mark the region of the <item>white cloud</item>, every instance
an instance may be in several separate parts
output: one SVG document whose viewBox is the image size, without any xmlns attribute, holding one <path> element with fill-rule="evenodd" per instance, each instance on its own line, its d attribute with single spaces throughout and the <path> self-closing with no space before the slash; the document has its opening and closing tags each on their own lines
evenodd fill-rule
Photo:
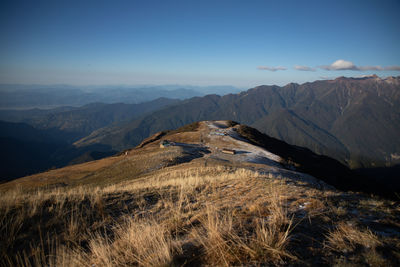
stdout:
<svg viewBox="0 0 400 267">
<path fill-rule="evenodd" d="M 317 69 L 313 68 L 306 66 L 299 65 L 295 65 L 294 68 L 295 69 L 301 71 L 317 71 L 315 70 Z"/>
<path fill-rule="evenodd" d="M 287 68 L 282 66 L 273 67 L 265 66 L 258 66 L 257 69 L 261 70 L 265 70 L 274 72 L 280 70 L 287 70 Z"/>
<path fill-rule="evenodd" d="M 327 70 L 357 70 L 357 67 L 351 62 L 340 59 L 329 65 L 320 66 L 320 68 Z"/>
<path fill-rule="evenodd" d="M 318 68 L 330 71 L 352 70 L 355 71 L 400 71 L 400 66 L 398 65 L 382 67 L 378 65 L 379 66 L 356 66 L 353 62 L 340 59 L 329 65 L 318 66 Z M 257 69 L 260 70 L 264 70 L 274 72 L 282 70 L 287 70 L 287 68 L 282 66 L 270 67 L 272 66 L 258 66 Z M 313 71 L 311 72 L 317 71 L 317 68 L 301 65 L 296 65 L 292 68 L 299 71 Z"/>
<path fill-rule="evenodd" d="M 386 67 L 376 66 L 357 66 L 352 62 L 340 59 L 329 65 L 327 65 L 319 66 L 319 68 L 327 70 L 344 70 L 365 71 L 400 71 L 400 66 L 390 66 Z"/>
</svg>

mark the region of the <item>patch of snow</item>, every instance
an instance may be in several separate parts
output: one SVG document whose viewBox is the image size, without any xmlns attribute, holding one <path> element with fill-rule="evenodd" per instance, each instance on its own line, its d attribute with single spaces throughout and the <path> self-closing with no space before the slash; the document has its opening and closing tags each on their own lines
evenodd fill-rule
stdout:
<svg viewBox="0 0 400 267">
<path fill-rule="evenodd" d="M 218 141 L 223 141 L 230 144 L 229 149 L 232 149 L 238 152 L 233 156 L 237 161 L 245 162 L 265 164 L 279 166 L 282 159 L 281 157 L 266 150 L 260 147 L 250 144 L 242 139 L 238 134 L 238 133 L 231 128 L 225 129 L 221 122 L 212 122 L 208 121 L 206 123 L 210 130 L 209 138 L 219 138 Z"/>
</svg>

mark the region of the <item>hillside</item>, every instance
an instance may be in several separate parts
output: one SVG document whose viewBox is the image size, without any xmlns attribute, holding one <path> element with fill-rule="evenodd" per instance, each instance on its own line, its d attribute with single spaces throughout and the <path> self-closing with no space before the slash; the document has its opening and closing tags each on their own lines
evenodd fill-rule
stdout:
<svg viewBox="0 0 400 267">
<path fill-rule="evenodd" d="M 142 139 L 154 133 L 167 129 L 173 129 L 200 120 L 213 120 L 224 119 L 237 121 L 252 126 L 269 135 L 291 144 L 309 148 L 316 153 L 332 157 L 354 169 L 358 168 L 394 166 L 400 163 L 400 140 L 398 136 L 400 129 L 400 77 L 391 77 L 384 79 L 374 76 L 362 78 L 349 78 L 341 77 L 334 80 L 317 81 L 303 84 L 289 84 L 283 87 L 273 86 L 260 86 L 238 94 L 231 94 L 223 96 L 211 95 L 189 99 L 177 105 L 171 106 L 146 116 L 115 127 L 107 127 L 94 132 L 90 135 L 78 141 L 75 145 L 82 146 L 93 144 L 106 144 L 117 150 L 121 150 L 139 144 Z"/>
<path fill-rule="evenodd" d="M 0 182 L 11 180 L 19 177 L 44 171 L 49 169 L 62 167 L 72 163 L 79 163 L 112 155 L 117 152 L 104 145 L 95 145 L 78 148 L 68 143 L 68 140 L 73 139 L 74 133 L 64 131 L 56 129 L 41 130 L 24 123 L 13 123 L 0 121 L 0 144 L 1 148 L 0 155 L 0 159 L 2 163 L 0 169 Z"/>
<path fill-rule="evenodd" d="M 90 265 L 101 266 L 160 265 L 193 266 L 270 265 L 289 266 L 349 264 L 379 266 L 397 266 L 400 262 L 400 211 L 397 201 L 381 199 L 360 193 L 340 191 L 328 183 L 339 185 L 352 177 L 343 177 L 349 169 L 332 159 L 317 155 L 306 149 L 292 146 L 264 135 L 252 128 L 229 121 L 204 121 L 173 130 L 158 133 L 146 139 L 137 147 L 108 158 L 54 170 L 19 179 L 0 185 L 0 233 L 3 241 L 0 247 L 0 263 L 5 266 L 83 266 Z"/>
<path fill-rule="evenodd" d="M 50 130 L 49 129 L 62 131 L 72 134 L 72 139 L 63 141 L 72 142 L 89 134 L 93 131 L 106 126 L 137 118 L 144 114 L 160 109 L 167 106 L 179 103 L 177 99 L 159 98 L 152 101 L 136 104 L 113 103 L 115 104 L 95 103 L 88 104 L 81 107 L 63 107 L 51 109 L 11 110 L 0 110 L 0 120 L 11 122 L 26 123 L 38 129 Z"/>
<path fill-rule="evenodd" d="M 179 100 L 161 98 L 140 104 L 124 104 L 120 103 L 112 104 L 97 103 L 86 105 L 82 107 L 65 107 L 46 110 L 39 109 L 27 110 L 0 110 L 0 118 L 7 121 L 0 121 L 0 143 L 2 147 L 0 154 L 3 163 L 0 169 L 0 181 L 10 180 L 19 177 L 43 171 L 52 168 L 65 166 L 69 164 L 74 164 L 102 158 L 113 154 L 117 152 L 107 145 L 97 144 L 78 148 L 73 145 L 75 141 L 102 127 L 117 124 L 132 119 L 179 102 Z"/>
</svg>

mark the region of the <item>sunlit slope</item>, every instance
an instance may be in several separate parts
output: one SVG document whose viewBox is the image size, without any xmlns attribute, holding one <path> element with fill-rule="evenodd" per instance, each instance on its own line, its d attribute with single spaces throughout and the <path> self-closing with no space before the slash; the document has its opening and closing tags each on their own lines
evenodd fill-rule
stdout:
<svg viewBox="0 0 400 267">
<path fill-rule="evenodd" d="M 118 155 L 95 161 L 70 166 L 18 179 L 8 183 L 0 185 L 2 189 L 10 188 L 17 185 L 24 187 L 60 186 L 87 184 L 104 185 L 120 181 L 140 178 L 158 171 L 162 171 L 166 168 L 190 168 L 196 166 L 231 166 L 236 168 L 243 167 L 257 169 L 279 173 L 280 172 L 294 173 L 286 160 L 278 155 L 274 154 L 259 146 L 252 144 L 238 133 L 239 125 L 226 121 L 215 122 L 211 121 L 205 121 L 185 126 L 174 131 L 162 132 L 145 140 L 138 147 L 124 151 Z M 160 143 L 165 140 L 171 141 L 171 145 L 161 148 Z M 224 153 L 223 149 L 230 149 L 235 151 L 234 155 Z"/>
</svg>

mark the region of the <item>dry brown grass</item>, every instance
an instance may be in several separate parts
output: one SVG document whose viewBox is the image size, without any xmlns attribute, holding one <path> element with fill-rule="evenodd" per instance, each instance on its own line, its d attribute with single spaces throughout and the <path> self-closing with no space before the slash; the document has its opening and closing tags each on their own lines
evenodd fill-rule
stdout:
<svg viewBox="0 0 400 267">
<path fill-rule="evenodd" d="M 187 158 L 191 156 L 184 148 L 177 146 L 169 147 L 165 149 L 160 149 L 155 145 L 143 148 L 131 150 L 127 156 L 121 155 L 102 159 L 81 164 L 74 165 L 37 174 L 17 179 L 6 183 L 0 184 L 0 192 L 13 191 L 18 187 L 28 190 L 34 190 L 48 188 L 55 188 L 65 186 L 74 186 L 78 187 L 84 185 L 91 185 L 95 184 L 102 187 L 113 184 L 138 178 L 154 171 L 179 163 L 179 160 L 185 157 Z"/>
<path fill-rule="evenodd" d="M 137 266 L 198 265 L 218 266 L 247 265 L 279 265 L 302 264 L 301 258 L 307 255 L 312 263 L 315 256 L 331 260 L 327 264 L 339 263 L 341 257 L 331 256 L 346 253 L 361 254 L 355 264 L 390 265 L 379 249 L 390 241 L 392 247 L 399 239 L 393 238 L 386 242 L 365 227 L 356 227 L 343 222 L 360 203 L 359 199 L 343 201 L 340 193 L 319 191 L 308 187 L 303 181 L 296 184 L 283 177 L 279 178 L 246 169 L 236 169 L 228 166 L 206 167 L 195 167 L 185 164 L 186 168 L 170 167 L 147 174 L 138 179 L 128 180 L 102 186 L 84 185 L 72 187 L 44 188 L 26 191 L 18 187 L 0 195 L 0 265 L 9 266 Z M 340 217 L 334 208 L 345 206 L 348 211 Z M 335 229 L 327 233 L 326 222 L 336 224 Z M 391 264 L 396 262 L 396 250 L 388 246 L 393 250 Z M 373 201 L 365 200 L 362 206 L 375 205 Z M 389 215 L 396 219 L 396 211 L 392 209 Z M 381 203 L 382 210 L 391 207 Z"/>
<path fill-rule="evenodd" d="M 194 240 L 204 248 L 207 262 L 211 264 L 230 266 L 247 264 L 251 262 L 255 264 L 270 262 L 275 263 L 284 258 L 295 258 L 286 251 L 286 247 L 289 241 L 289 235 L 292 225 L 292 220 L 282 216 L 284 212 L 281 207 L 271 206 L 270 211 L 271 216 L 267 218 L 251 217 L 246 220 L 237 220 L 232 209 L 222 210 L 216 210 L 214 206 L 207 206 L 206 213 L 200 220 L 202 227 L 196 228 L 192 234 Z M 276 216 L 275 212 L 280 214 Z"/>
<path fill-rule="evenodd" d="M 233 163 L 206 157 L 197 158 L 196 151 L 177 146 L 160 149 L 158 143 L 150 143 L 142 148 L 130 150 L 128 154 L 94 162 L 51 171 L 0 186 L 0 266 L 182 266 L 203 265 L 208 266 L 321 265 L 348 264 L 380 266 L 400 266 L 400 240 L 396 234 L 400 232 L 400 210 L 396 204 L 357 194 L 340 192 L 332 188 L 328 188 L 303 176 L 252 163 Z M 201 133 L 188 131 L 166 137 L 171 141 L 195 143 L 205 138 Z M 221 142 L 214 146 L 222 147 L 226 144 Z M 357 222 L 351 226 L 343 222 Z M 338 226 L 330 231 L 329 225 Z"/>
<path fill-rule="evenodd" d="M 0 197 L 0 223 L 2 239 L 1 254 L 1 263 L 6 266 L 39 266 L 43 265 L 58 266 L 79 266 L 95 264 L 97 266 L 164 266 L 192 261 L 213 265 L 244 264 L 249 261 L 257 264 L 273 262 L 286 258 L 294 258 L 286 250 L 292 223 L 287 213 L 279 187 L 267 183 L 257 172 L 241 169 L 233 170 L 222 167 L 165 171 L 137 180 L 115 184 L 101 188 L 91 186 L 39 189 L 33 192 L 25 192 L 19 188 L 8 191 Z M 266 185 L 255 190 L 251 189 L 252 182 Z M 252 208 L 246 207 L 254 202 L 258 204 Z M 188 245 L 192 246 L 192 251 L 187 251 Z"/>
<path fill-rule="evenodd" d="M 173 237 L 166 226 L 160 223 L 155 220 L 137 221 L 133 219 L 127 219 L 126 222 L 117 225 L 114 230 L 115 237 L 111 239 L 98 235 L 92 238 L 89 245 L 89 253 L 82 253 L 86 263 L 94 264 L 97 266 L 129 266 L 133 265 L 148 266 L 166 266 L 172 263 L 174 254 L 178 253 L 181 251 L 179 242 L 175 241 Z"/>
<path fill-rule="evenodd" d="M 328 246 L 333 249 L 341 251 L 345 250 L 349 251 L 353 251 L 355 249 L 359 246 L 369 249 L 374 249 L 378 246 L 383 244 L 382 243 L 375 234 L 368 229 L 364 230 L 360 230 L 355 226 L 351 224 L 340 222 L 336 229 L 330 232 L 327 238 Z"/>
<path fill-rule="evenodd" d="M 14 190 L 15 187 L 21 186 L 25 188 L 36 188 L 45 186 L 50 185 L 56 185 L 61 183 L 65 183 L 67 184 L 72 183 L 107 167 L 112 165 L 124 157 L 109 157 L 103 159 L 75 165 L 69 166 L 62 168 L 48 171 L 17 179 L 0 185 L 0 192 L 8 190 Z"/>
<path fill-rule="evenodd" d="M 389 264 L 387 258 L 383 257 L 381 253 L 378 252 L 378 247 L 384 250 L 383 247 L 385 245 L 378 236 L 368 229 L 361 230 L 351 223 L 339 222 L 336 228 L 328 233 L 326 241 L 325 247 L 336 252 L 343 253 L 350 256 L 346 258 L 336 258 L 337 262 L 336 265 L 341 266 L 367 265 L 368 266 L 393 266 L 398 265 L 393 262 Z M 350 258 L 354 262 L 349 262 Z"/>
</svg>

